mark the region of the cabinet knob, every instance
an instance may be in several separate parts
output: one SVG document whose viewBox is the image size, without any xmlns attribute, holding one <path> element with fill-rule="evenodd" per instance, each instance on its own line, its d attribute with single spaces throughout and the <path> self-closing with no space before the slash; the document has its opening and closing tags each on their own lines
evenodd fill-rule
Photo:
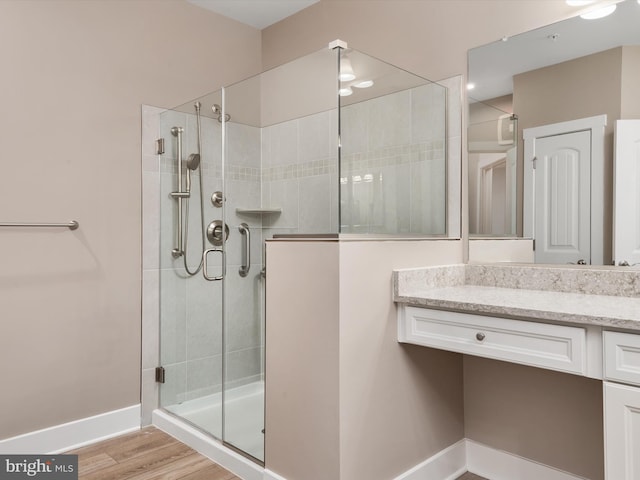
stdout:
<svg viewBox="0 0 640 480">
<path fill-rule="evenodd" d="M 485 334 L 481 332 L 478 332 L 476 335 L 476 339 L 481 342 L 482 341 L 485 339 Z"/>
</svg>

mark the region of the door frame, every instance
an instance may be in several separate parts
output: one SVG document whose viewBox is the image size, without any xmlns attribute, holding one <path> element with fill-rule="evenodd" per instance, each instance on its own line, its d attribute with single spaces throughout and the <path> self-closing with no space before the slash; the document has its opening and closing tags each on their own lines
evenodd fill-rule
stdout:
<svg viewBox="0 0 640 480">
<path fill-rule="evenodd" d="M 620 265 L 624 261 L 632 265 L 638 261 L 637 256 L 638 237 L 635 231 L 637 223 L 628 221 L 629 216 L 637 215 L 637 212 L 624 207 L 630 205 L 637 205 L 639 194 L 637 190 L 640 186 L 636 185 L 639 166 L 635 164 L 637 158 L 633 153 L 633 148 L 627 143 L 628 139 L 622 139 L 620 134 L 629 128 L 633 130 L 640 129 L 640 119 L 617 119 L 614 124 L 613 188 L 614 193 L 613 200 L 612 230 L 613 234 L 612 242 L 613 264 Z M 625 227 L 633 229 L 631 236 Z M 636 216 L 635 222 L 639 221 Z"/>
<path fill-rule="evenodd" d="M 604 194 L 605 128 L 607 124 L 607 114 L 524 129 L 523 134 L 524 146 L 523 169 L 524 176 L 523 191 L 523 237 L 535 239 L 535 201 L 534 197 L 535 187 L 535 175 L 534 160 L 536 156 L 535 147 L 535 139 L 590 130 L 591 146 L 591 175 L 590 224 L 591 264 L 602 265 L 604 261 L 603 235 L 604 227 Z"/>
<path fill-rule="evenodd" d="M 489 161 L 483 165 L 479 165 L 478 193 L 479 199 L 479 215 L 478 224 L 483 234 L 492 234 L 491 229 L 493 218 L 493 214 L 492 203 L 490 197 L 493 191 L 493 175 L 494 169 L 504 166 L 505 173 L 507 169 L 507 160 L 506 155 L 501 158 Z M 505 185 L 505 191 L 509 191 L 510 185 Z M 505 203 L 505 212 L 507 212 L 507 206 Z M 507 221 L 505 217 L 505 226 Z"/>
</svg>

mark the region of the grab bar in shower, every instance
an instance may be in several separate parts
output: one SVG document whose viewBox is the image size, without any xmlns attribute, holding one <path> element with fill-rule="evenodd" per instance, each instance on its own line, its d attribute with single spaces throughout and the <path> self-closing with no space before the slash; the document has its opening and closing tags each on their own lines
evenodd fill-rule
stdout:
<svg viewBox="0 0 640 480">
<path fill-rule="evenodd" d="M 20 228 L 25 227 L 65 227 L 71 230 L 75 230 L 79 227 L 79 223 L 74 220 L 66 223 L 0 223 L 0 227 L 16 227 Z"/>
<path fill-rule="evenodd" d="M 239 232 L 244 236 L 245 240 L 243 243 L 242 254 L 242 264 L 239 269 L 239 273 L 241 277 L 245 277 L 248 275 L 250 268 L 250 231 L 249 226 L 245 223 L 241 223 L 238 227 Z"/>
</svg>

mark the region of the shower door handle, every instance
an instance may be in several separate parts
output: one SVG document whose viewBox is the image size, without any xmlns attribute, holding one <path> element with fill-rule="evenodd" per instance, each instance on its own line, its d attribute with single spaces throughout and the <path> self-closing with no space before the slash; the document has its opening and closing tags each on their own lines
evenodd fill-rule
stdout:
<svg viewBox="0 0 640 480">
<path fill-rule="evenodd" d="M 224 276 L 224 253 L 223 249 L 217 248 L 212 248 L 210 249 L 206 249 L 203 253 L 203 266 L 202 271 L 204 278 L 208 281 L 216 281 L 223 280 Z M 213 252 L 218 252 L 222 254 L 222 274 L 219 276 L 209 276 L 208 273 L 208 261 L 207 263 L 208 255 Z"/>
<path fill-rule="evenodd" d="M 243 244 L 242 253 L 242 264 L 239 269 L 239 274 L 241 277 L 245 277 L 248 275 L 250 268 L 250 247 L 251 249 L 250 240 L 250 231 L 249 226 L 245 223 L 241 223 L 238 228 L 239 232 L 243 235 L 245 240 Z"/>
</svg>

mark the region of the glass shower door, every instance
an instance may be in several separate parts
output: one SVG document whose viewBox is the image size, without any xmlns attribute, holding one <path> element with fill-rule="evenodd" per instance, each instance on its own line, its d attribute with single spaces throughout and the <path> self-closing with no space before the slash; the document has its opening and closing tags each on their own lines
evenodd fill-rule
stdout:
<svg viewBox="0 0 640 480">
<path fill-rule="evenodd" d="M 265 336 L 264 301 L 266 277 L 263 268 L 263 244 L 275 234 L 324 234 L 338 231 L 338 175 L 337 166 L 338 136 L 338 50 L 324 49 L 224 88 L 223 95 L 225 142 L 224 160 L 225 182 L 225 217 L 230 229 L 226 255 L 227 265 L 224 283 L 224 382 L 223 434 L 225 443 L 242 451 L 260 461 L 264 460 Z"/>
<path fill-rule="evenodd" d="M 223 89 L 225 109 L 221 119 L 224 126 L 225 143 L 224 160 L 225 182 L 225 219 L 231 231 L 226 245 L 226 268 L 224 284 L 224 316 L 223 433 L 225 443 L 249 455 L 260 462 L 264 460 L 264 279 L 262 272 L 261 148 L 262 131 L 252 120 L 251 109 L 259 109 L 259 104 L 247 105 L 239 109 L 235 102 L 225 101 L 237 93 L 243 97 L 256 98 L 259 81 L 255 78 L 242 83 L 239 91 L 232 87 Z"/>
<path fill-rule="evenodd" d="M 261 462 L 264 458 L 264 329 L 261 224 L 260 214 L 246 213 L 247 207 L 260 205 L 260 130 L 222 113 L 222 90 L 161 114 L 162 136 L 165 140 L 165 153 L 161 156 L 160 307 L 160 355 L 166 378 L 160 388 L 160 406 L 244 454 Z"/>
<path fill-rule="evenodd" d="M 207 114 L 201 102 L 200 128 L 201 138 L 199 143 L 197 106 L 196 102 L 161 113 L 161 135 L 165 142 L 165 153 L 161 156 L 160 235 L 160 358 L 164 374 L 164 382 L 160 387 L 160 406 L 217 438 L 222 439 L 222 379 L 223 365 L 222 344 L 223 288 L 222 281 L 208 281 L 203 274 L 203 250 L 213 247 L 205 235 L 210 221 L 222 218 L 222 208 L 215 208 L 210 199 L 213 192 L 222 190 L 223 183 L 221 163 L 221 125 L 213 116 L 211 110 Z M 207 276 L 220 276 L 222 272 L 222 253 L 213 252 L 208 255 Z"/>
</svg>

